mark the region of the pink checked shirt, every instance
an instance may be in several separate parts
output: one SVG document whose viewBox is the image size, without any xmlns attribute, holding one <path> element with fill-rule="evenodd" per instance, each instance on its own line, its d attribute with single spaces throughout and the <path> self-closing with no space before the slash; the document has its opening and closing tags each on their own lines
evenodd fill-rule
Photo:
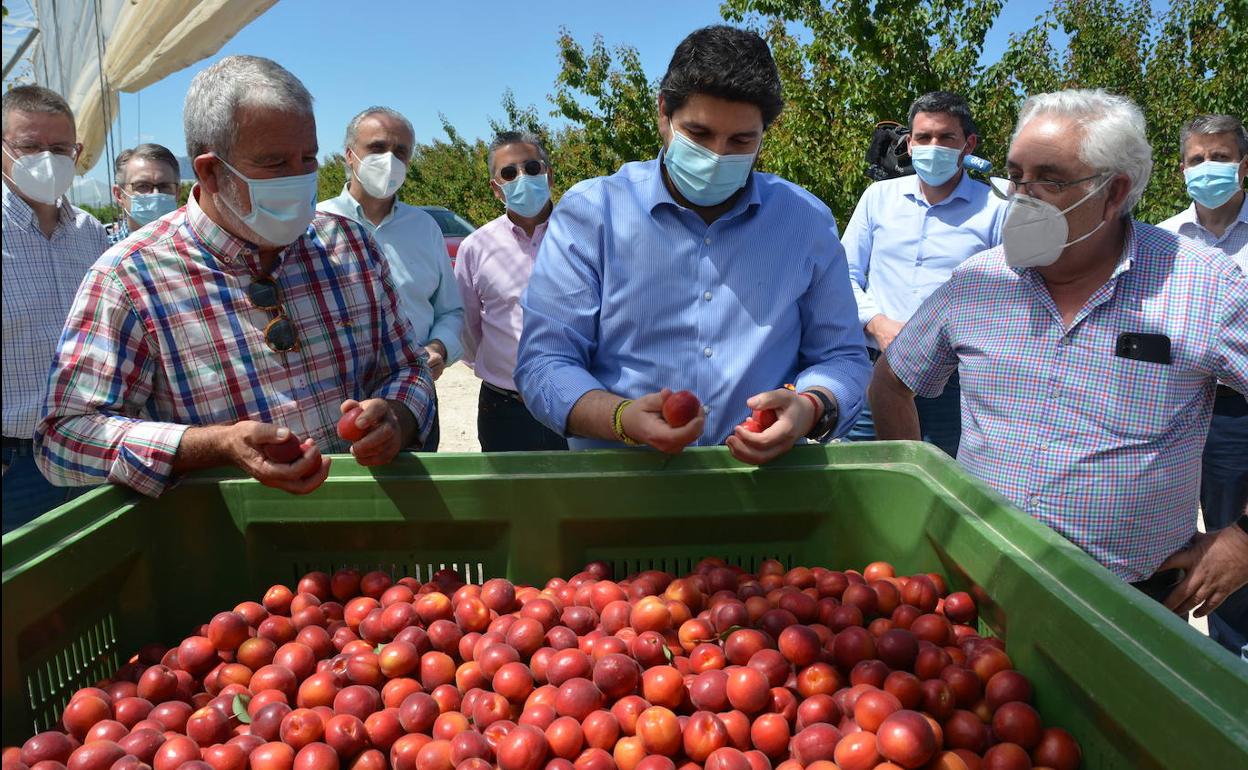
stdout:
<svg viewBox="0 0 1248 770">
<path fill-rule="evenodd" d="M 1023 510 L 1066 537 L 1120 577 L 1133 582 L 1149 577 L 1167 557 L 1186 546 L 1195 533 L 1202 451 L 1209 426 L 1217 376 L 1241 392 L 1248 392 L 1248 277 L 1223 255 L 1148 224 L 1131 222 L 1126 249 L 1111 278 L 1088 300 L 1067 329 L 1040 275 L 1006 266 L 1000 246 L 970 258 L 924 303 L 888 349 L 887 358 L 896 375 L 919 396 L 936 396 L 955 369 L 961 378 L 963 434 L 957 461 Z M 1164 334 L 1172 341 L 1170 365 L 1116 356 L 1117 338 L 1124 333 Z"/>
<path fill-rule="evenodd" d="M 335 432 L 341 401 L 374 397 L 400 401 L 411 410 L 425 439 L 433 412 L 433 388 L 422 349 L 411 340 L 411 328 L 400 314 L 385 262 L 361 226 L 339 216 L 318 213 L 305 235 L 285 249 L 271 274 L 298 333 L 299 351 L 273 353 L 262 336 L 274 313 L 251 307 L 246 291 L 258 269 L 258 250 L 217 226 L 197 205 L 197 188 L 187 206 L 145 227 L 104 253 L 88 274 L 69 313 L 53 366 L 44 416 L 35 434 L 36 457 L 43 474 L 59 486 L 119 482 L 153 497 L 167 488 L 180 439 L 186 428 L 251 420 L 286 426 L 301 437 L 312 437 L 323 452 L 343 452 L 348 448 Z"/>
<path fill-rule="evenodd" d="M 465 310 L 463 358 L 485 382 L 506 390 L 516 390 L 513 378 L 523 321 L 520 298 L 528 284 L 539 246 L 546 231 L 546 222 L 537 226 L 531 239 L 504 214 L 468 235 L 459 246 L 455 274 Z"/>
</svg>

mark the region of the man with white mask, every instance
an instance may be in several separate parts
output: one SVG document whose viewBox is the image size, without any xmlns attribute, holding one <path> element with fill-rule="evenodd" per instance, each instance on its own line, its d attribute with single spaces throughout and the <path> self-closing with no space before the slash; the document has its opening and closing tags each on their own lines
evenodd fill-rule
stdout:
<svg viewBox="0 0 1248 770">
<path fill-rule="evenodd" d="M 582 181 L 565 193 L 554 211 L 523 300 L 524 325 L 515 380 L 526 405 L 538 420 L 579 448 L 643 444 L 671 454 L 691 444 L 726 445 L 741 462 L 762 464 L 787 452 L 802 438 L 821 440 L 846 433 L 862 406 L 870 367 L 833 215 L 815 196 L 786 180 L 752 170 L 766 130 L 784 106 L 778 73 L 767 43 L 754 32 L 714 25 L 693 32 L 677 46 L 659 90 L 656 116 L 664 145 L 657 159 L 625 164 L 615 175 Z M 662 415 L 670 391 L 691 390 L 706 409 L 685 423 L 675 414 L 671 423 Z"/>
<path fill-rule="evenodd" d="M 484 452 L 566 450 L 568 441 L 534 419 L 516 390 L 513 377 L 524 320 L 519 298 L 527 286 L 553 208 L 550 190 L 554 175 L 541 140 L 533 134 L 509 131 L 498 134 L 490 146 L 487 158 L 490 189 L 505 207 L 504 213 L 464 238 L 460 245 L 454 271 L 464 306 L 464 359 L 482 381 L 478 402 L 477 428 L 480 447 Z"/>
<path fill-rule="evenodd" d="M 108 246 L 105 228 L 93 217 L 70 204 L 64 196 L 72 184 L 78 152 L 74 117 L 67 103 L 56 92 L 31 84 L 10 89 L 3 95 L 3 247 L 3 450 L 3 531 L 8 532 L 67 500 L 67 491 L 53 486 L 38 472 L 33 453 L 32 437 L 42 410 L 48 371 L 68 311 L 84 274 Z"/>
<path fill-rule="evenodd" d="M 186 142 L 198 182 L 186 206 L 106 252 L 88 274 L 71 309 L 50 375 L 45 414 L 34 440 L 40 470 L 57 485 L 119 483 L 155 497 L 188 470 L 233 464 L 266 485 L 296 493 L 310 492 L 325 480 L 331 461 L 320 453 L 350 451 L 361 465 L 387 464 L 401 449 L 423 441 L 433 420 L 433 387 L 423 351 L 413 342 L 382 256 L 365 230 L 348 219 L 316 212 L 317 147 L 311 95 L 293 75 L 269 59 L 230 55 L 197 74 L 188 91 L 184 112 Z"/>
<path fill-rule="evenodd" d="M 318 210 L 350 218 L 364 226 L 372 235 L 386 259 L 403 311 L 414 332 L 414 341 L 423 345 L 428 355 L 430 369 L 435 380 L 463 354 L 460 339 L 463 323 L 463 310 L 443 236 L 435 220 L 423 210 L 397 200 L 397 191 L 405 180 L 414 145 L 414 132 L 409 120 L 393 109 L 373 106 L 356 115 L 348 125 L 344 146 L 349 178 L 340 196 L 319 203 Z M 421 450 L 436 451 L 440 435 L 436 411 L 433 426 Z"/>
<path fill-rule="evenodd" d="M 931 395 L 955 370 L 960 374 L 965 414 L 959 462 L 1026 512 L 1072 541 L 1115 574 L 1180 614 L 1206 615 L 1248 581 L 1248 520 L 1204 536 L 1196 532 L 1201 453 L 1218 377 L 1242 392 L 1248 389 L 1248 278 L 1231 261 L 1197 243 L 1132 219 L 1130 213 L 1148 182 L 1153 160 L 1141 111 L 1131 100 L 1092 89 L 1034 95 L 1022 108 L 1008 154 L 1009 206 L 1001 246 L 970 258 L 916 312 L 877 366 L 869 394 L 880 438 L 919 439 L 914 395 Z"/>
<path fill-rule="evenodd" d="M 1184 126 L 1180 132 L 1181 168 L 1192 204 L 1184 211 L 1157 226 L 1197 240 L 1235 261 L 1243 271 L 1248 272 L 1248 197 L 1243 186 L 1248 170 L 1248 133 L 1240 119 L 1229 115 L 1200 115 Z M 1212 417 L 1202 458 L 1201 507 L 1207 529 L 1213 531 L 1232 525 L 1248 506 L 1248 404 L 1242 394 L 1219 382 Z M 1248 648 L 1248 587 L 1229 598 L 1209 619 L 1210 636 L 1234 652 Z"/>
<path fill-rule="evenodd" d="M 885 350 L 913 313 L 934 290 L 946 281 L 954 268 L 970 256 L 999 244 L 1006 206 L 985 183 L 971 178 L 962 167 L 964 159 L 975 151 L 979 139 L 967 100 L 954 93 L 940 91 L 924 94 L 913 102 L 909 110 L 907 139 L 915 174 L 872 183 L 865 191 L 841 237 L 849 265 L 852 286 L 873 361 Z M 961 430 L 960 392 L 955 375 L 938 396 L 916 401 L 923 438 L 956 457 Z M 864 409 L 848 438 L 852 440 L 871 440 L 876 437 L 869 408 Z"/>
<path fill-rule="evenodd" d="M 113 199 L 123 214 L 110 235 L 110 244 L 118 243 L 142 227 L 178 209 L 177 199 L 180 188 L 180 166 L 177 159 L 170 150 L 158 144 L 145 143 L 119 153 L 114 163 L 114 184 L 112 188 Z"/>
</svg>

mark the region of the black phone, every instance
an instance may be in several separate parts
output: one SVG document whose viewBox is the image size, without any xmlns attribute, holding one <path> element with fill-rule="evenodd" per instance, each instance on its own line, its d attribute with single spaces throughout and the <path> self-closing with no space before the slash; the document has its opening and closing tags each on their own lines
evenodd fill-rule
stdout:
<svg viewBox="0 0 1248 770">
<path fill-rule="evenodd" d="M 1117 339 L 1115 351 L 1116 356 L 1128 359 L 1167 365 L 1172 364 L 1171 353 L 1171 341 L 1169 337 L 1163 334 L 1139 333 L 1121 333 Z"/>
</svg>

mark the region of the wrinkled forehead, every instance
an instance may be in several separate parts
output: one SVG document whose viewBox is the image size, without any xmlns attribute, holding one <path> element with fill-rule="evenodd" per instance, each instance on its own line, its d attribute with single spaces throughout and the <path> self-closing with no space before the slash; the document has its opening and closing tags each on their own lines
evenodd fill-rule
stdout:
<svg viewBox="0 0 1248 770">
<path fill-rule="evenodd" d="M 1041 175 L 1074 179 L 1087 176 L 1094 170 L 1079 158 L 1079 151 L 1084 132 L 1072 118 L 1040 114 L 1034 117 L 1025 124 L 1011 143 L 1007 159 L 1007 165 L 1011 172 L 1020 173 L 1027 178 L 1035 178 Z"/>
<path fill-rule="evenodd" d="M 125 179 L 127 183 L 147 182 L 156 184 L 177 181 L 179 176 L 169 164 L 155 159 L 135 157 L 127 162 L 125 170 Z"/>
<path fill-rule="evenodd" d="M 50 112 L 33 112 L 17 109 L 12 109 L 3 115 L 3 137 L 10 142 L 30 142 L 44 144 L 73 144 L 76 140 L 76 134 L 73 122 L 65 114 Z"/>
</svg>

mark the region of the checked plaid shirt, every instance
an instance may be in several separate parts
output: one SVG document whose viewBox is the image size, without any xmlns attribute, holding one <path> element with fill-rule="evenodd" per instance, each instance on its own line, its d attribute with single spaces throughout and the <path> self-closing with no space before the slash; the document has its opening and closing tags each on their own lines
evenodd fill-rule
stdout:
<svg viewBox="0 0 1248 770">
<path fill-rule="evenodd" d="M 35 434 L 36 456 L 43 474 L 58 485 L 121 483 L 154 497 L 170 484 L 172 464 L 185 428 L 252 420 L 287 426 L 299 436 L 313 438 L 322 451 L 341 452 L 348 448 L 335 431 L 343 399 L 383 398 L 404 402 L 415 416 L 423 443 L 433 414 L 433 387 L 422 349 L 412 341 L 410 326 L 402 319 L 384 261 L 364 229 L 344 218 L 318 213 L 305 235 L 284 250 L 271 275 L 280 289 L 282 305 L 298 332 L 299 350 L 276 354 L 264 342 L 264 329 L 275 314 L 250 306 L 246 289 L 258 272 L 258 250 L 221 229 L 198 207 L 196 190 L 187 206 L 108 250 L 90 271 L 69 314 L 51 374 L 44 418 Z"/>
<path fill-rule="evenodd" d="M 1123 579 L 1134 582 L 1149 577 L 1168 556 L 1186 546 L 1195 533 L 1202 451 L 1210 420 L 1217 377 L 1248 393 L 1248 279 L 1231 261 L 1197 243 L 1144 223 L 1130 222 L 1126 249 L 1112 277 L 1083 305 L 1068 329 L 1038 272 L 1009 268 L 999 247 L 972 257 L 919 309 L 888 350 L 887 357 L 896 375 L 919 396 L 936 396 L 955 369 L 961 377 L 963 437 L 957 461 L 1025 511 L 1059 532 Z M 1121 333 L 1165 334 L 1171 341 L 1171 365 L 1116 357 L 1116 341 Z"/>
</svg>

